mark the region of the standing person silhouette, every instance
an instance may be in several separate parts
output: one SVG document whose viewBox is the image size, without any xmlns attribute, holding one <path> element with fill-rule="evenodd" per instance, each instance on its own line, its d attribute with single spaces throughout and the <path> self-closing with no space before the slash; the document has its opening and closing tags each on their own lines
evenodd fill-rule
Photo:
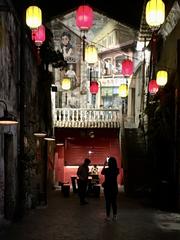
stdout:
<svg viewBox="0 0 180 240">
<path fill-rule="evenodd" d="M 116 220 L 117 218 L 117 200 L 118 188 L 117 177 L 119 173 L 119 169 L 117 166 L 117 162 L 115 158 L 114 157 L 110 157 L 105 161 L 104 166 L 101 172 L 102 176 L 103 174 L 105 178 L 103 185 L 104 189 L 104 193 L 106 205 L 106 216 L 105 220 L 108 221 L 110 220 L 111 207 L 112 207 L 113 215 L 113 220 Z"/>
<path fill-rule="evenodd" d="M 88 203 L 85 199 L 86 195 L 87 187 L 88 183 L 89 167 L 88 167 L 91 162 L 90 159 L 87 158 L 83 161 L 85 162 L 81 165 L 79 167 L 77 171 L 77 175 L 79 179 L 78 180 L 78 192 L 80 200 L 80 205 L 84 205 Z"/>
</svg>

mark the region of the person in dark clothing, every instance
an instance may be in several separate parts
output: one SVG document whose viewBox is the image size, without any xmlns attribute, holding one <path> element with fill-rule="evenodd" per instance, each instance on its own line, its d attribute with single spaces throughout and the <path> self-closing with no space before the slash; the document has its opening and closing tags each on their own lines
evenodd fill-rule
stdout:
<svg viewBox="0 0 180 240">
<path fill-rule="evenodd" d="M 89 167 L 88 167 L 91 162 L 90 159 L 87 158 L 83 161 L 85 162 L 81 165 L 79 167 L 77 171 L 78 181 L 78 191 L 80 200 L 80 204 L 83 205 L 89 203 L 85 200 L 87 188 L 88 183 Z"/>
<path fill-rule="evenodd" d="M 104 194 L 106 205 L 106 219 L 104 219 L 108 221 L 110 220 L 110 216 L 111 208 L 112 206 L 113 216 L 113 220 L 116 220 L 117 218 L 117 200 L 118 188 L 117 177 L 119 173 L 119 169 L 117 166 L 117 162 L 115 158 L 113 157 L 109 157 L 108 160 L 105 161 L 104 166 L 101 172 L 102 176 L 103 174 L 105 178 L 103 185 L 104 189 Z"/>
</svg>

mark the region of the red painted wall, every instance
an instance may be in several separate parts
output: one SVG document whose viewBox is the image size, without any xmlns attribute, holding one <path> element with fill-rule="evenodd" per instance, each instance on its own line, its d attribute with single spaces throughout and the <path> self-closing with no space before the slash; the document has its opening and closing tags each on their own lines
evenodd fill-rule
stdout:
<svg viewBox="0 0 180 240">
<path fill-rule="evenodd" d="M 56 145 L 55 161 L 55 181 L 58 182 L 64 182 L 64 145 Z"/>
<path fill-rule="evenodd" d="M 121 159 L 119 139 L 119 129 L 62 129 L 58 128 L 55 130 L 56 142 L 59 143 L 63 143 L 65 147 L 60 149 L 62 151 L 58 150 L 59 156 L 57 161 L 56 159 L 56 168 L 55 172 L 56 174 L 56 178 L 58 181 L 63 179 L 63 182 L 71 182 L 71 175 L 76 175 L 77 167 L 82 164 L 85 158 L 89 158 L 91 161 L 91 165 L 96 164 L 102 166 L 107 156 L 114 156 L 117 160 L 118 166 L 121 170 Z M 90 137 L 92 131 L 94 135 L 94 139 Z M 119 176 L 119 184 L 121 181 L 122 176 Z M 101 183 L 103 178 L 101 175 Z M 99 167 L 100 169 L 103 167 Z"/>
</svg>

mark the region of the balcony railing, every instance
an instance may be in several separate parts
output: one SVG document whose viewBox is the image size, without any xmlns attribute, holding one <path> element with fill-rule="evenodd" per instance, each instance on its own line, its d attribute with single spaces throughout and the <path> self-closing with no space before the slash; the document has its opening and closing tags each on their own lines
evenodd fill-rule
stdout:
<svg viewBox="0 0 180 240">
<path fill-rule="evenodd" d="M 121 117 L 120 110 L 118 109 L 111 109 L 105 110 L 99 109 L 95 109 L 67 108 L 56 108 L 53 115 L 54 119 L 54 127 L 73 128 L 118 128 L 120 127 Z"/>
</svg>

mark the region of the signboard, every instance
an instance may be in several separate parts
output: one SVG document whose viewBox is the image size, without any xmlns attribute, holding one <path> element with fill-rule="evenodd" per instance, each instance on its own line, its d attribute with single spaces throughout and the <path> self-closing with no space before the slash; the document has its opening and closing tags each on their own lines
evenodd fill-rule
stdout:
<svg viewBox="0 0 180 240">
<path fill-rule="evenodd" d="M 124 77 L 121 77 L 117 78 L 100 78 L 99 80 L 101 84 L 101 87 L 117 87 L 124 83 L 126 83 L 126 79 Z"/>
</svg>

